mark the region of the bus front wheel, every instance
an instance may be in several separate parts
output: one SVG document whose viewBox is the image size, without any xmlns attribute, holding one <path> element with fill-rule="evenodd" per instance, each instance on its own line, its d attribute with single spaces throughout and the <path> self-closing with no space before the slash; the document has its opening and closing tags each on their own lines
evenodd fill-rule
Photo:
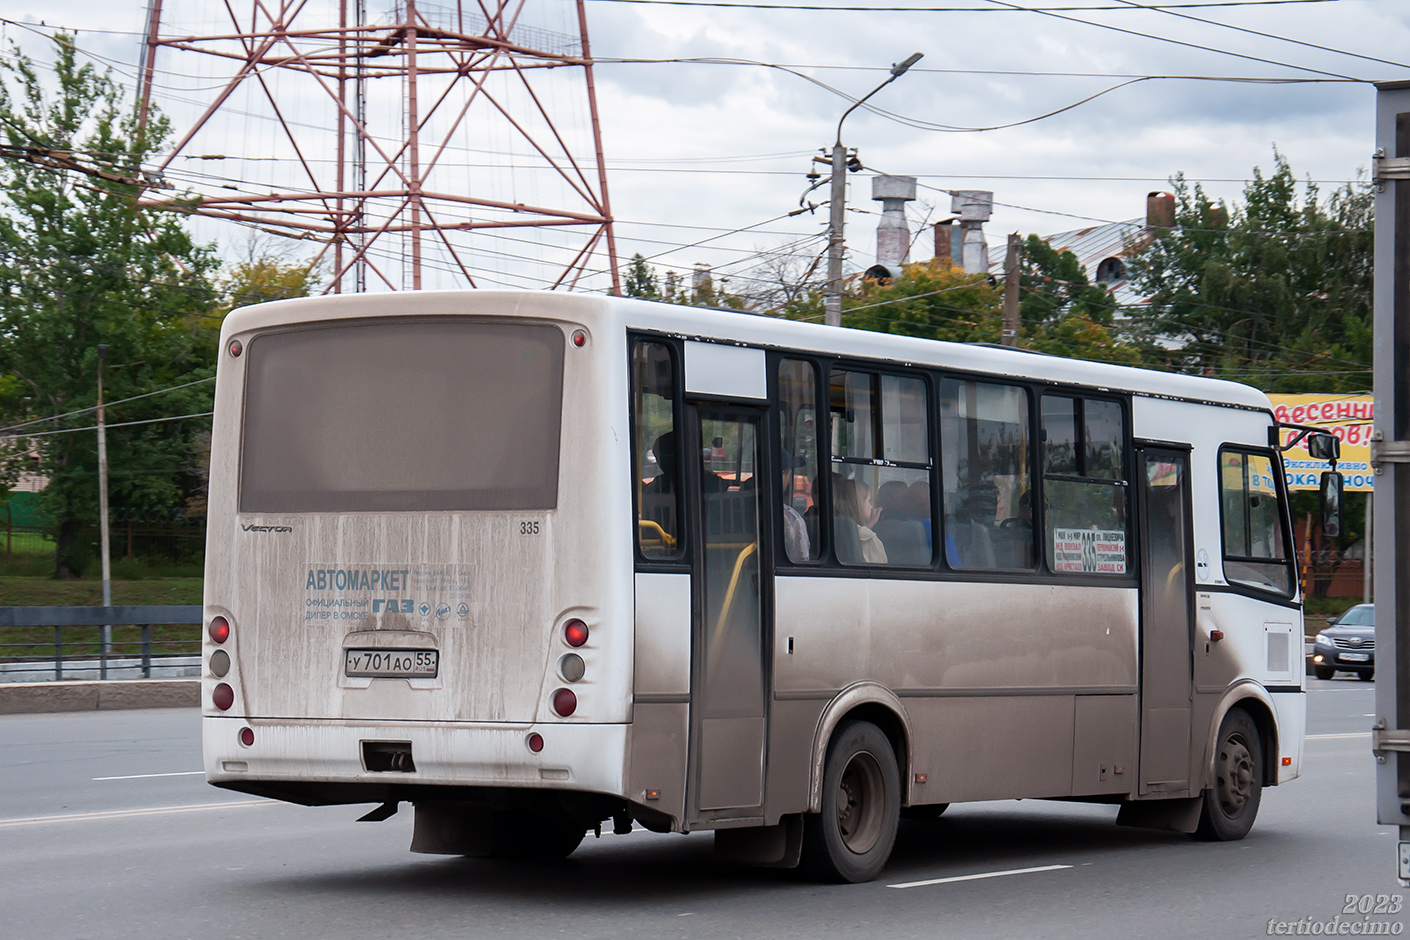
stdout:
<svg viewBox="0 0 1410 940">
<path fill-rule="evenodd" d="M 1247 712 L 1238 707 L 1229 711 L 1222 721 L 1218 735 L 1212 776 L 1204 793 L 1200 821 L 1194 837 L 1208 841 L 1232 841 L 1241 839 L 1251 830 L 1260 804 L 1263 775 L 1262 746 L 1257 726 Z"/>
<path fill-rule="evenodd" d="M 861 721 L 847 721 L 840 724 L 830 744 L 824 767 L 821 812 L 805 817 L 803 849 L 805 866 L 814 876 L 833 881 L 858 883 L 871 880 L 882 870 L 894 846 L 900 811 L 900 784 L 898 764 L 889 740 L 876 725 Z"/>
</svg>

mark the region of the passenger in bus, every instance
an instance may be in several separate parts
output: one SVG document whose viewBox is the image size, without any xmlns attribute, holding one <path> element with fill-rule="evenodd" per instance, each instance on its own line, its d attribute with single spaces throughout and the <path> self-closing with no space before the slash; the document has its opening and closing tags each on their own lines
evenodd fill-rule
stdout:
<svg viewBox="0 0 1410 940">
<path fill-rule="evenodd" d="M 871 527 L 885 547 L 889 564 L 911 566 L 930 565 L 931 555 L 929 534 L 912 512 L 910 495 L 905 482 L 893 480 L 881 485 L 877 492 L 877 501 L 881 514 L 877 522 Z"/>
<path fill-rule="evenodd" d="M 887 564 L 887 555 L 885 545 L 872 528 L 879 519 L 881 510 L 872 506 L 869 486 L 858 480 L 845 478 L 834 474 L 833 481 L 835 512 L 837 516 L 849 518 L 855 524 L 860 550 L 860 562 L 867 564 Z M 843 560 L 841 548 L 841 538 L 839 535 L 839 560 Z"/>
<path fill-rule="evenodd" d="M 966 486 L 954 494 L 953 511 L 946 516 L 946 550 L 948 563 L 955 568 L 992 568 L 996 566 L 992 535 L 994 518 L 997 510 L 997 488 L 994 484 L 981 482 Z"/>
<path fill-rule="evenodd" d="M 811 541 L 807 524 L 803 516 L 793 504 L 793 494 L 795 486 L 795 470 L 805 466 L 805 461 L 795 457 L 786 449 L 780 449 L 782 479 L 781 500 L 783 529 L 786 554 L 791 562 L 800 563 L 812 560 Z"/>
</svg>

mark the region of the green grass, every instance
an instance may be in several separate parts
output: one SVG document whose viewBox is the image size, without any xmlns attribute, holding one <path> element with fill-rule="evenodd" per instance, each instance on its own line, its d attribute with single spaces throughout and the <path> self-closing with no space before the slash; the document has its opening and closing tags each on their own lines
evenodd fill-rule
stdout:
<svg viewBox="0 0 1410 940">
<path fill-rule="evenodd" d="M 102 604 L 102 584 L 99 578 L 58 580 L 48 576 L 9 576 L 0 576 L 0 606 L 86 606 Z M 136 580 L 115 579 L 110 583 L 113 605 L 199 605 L 202 601 L 202 577 L 180 577 Z"/>
<path fill-rule="evenodd" d="M 9 576 L 0 576 L 0 606 L 96 606 L 102 604 L 102 585 L 99 579 L 56 580 L 49 576 Z M 202 600 L 202 579 L 197 577 L 135 580 L 112 580 L 112 601 L 114 605 L 200 605 Z M 0 660 L 53 658 L 54 630 L 49 627 L 0 628 Z M 201 644 L 200 625 L 160 625 L 149 628 L 153 654 L 199 653 Z M 67 627 L 63 629 L 63 652 L 65 657 L 98 655 L 99 649 L 99 626 Z M 141 630 L 139 626 L 113 626 L 114 655 L 131 656 L 140 655 Z"/>
</svg>

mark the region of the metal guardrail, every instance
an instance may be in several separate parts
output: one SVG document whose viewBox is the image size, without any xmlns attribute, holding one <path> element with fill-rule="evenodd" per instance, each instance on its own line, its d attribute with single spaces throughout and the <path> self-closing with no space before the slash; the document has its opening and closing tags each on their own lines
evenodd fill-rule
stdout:
<svg viewBox="0 0 1410 940">
<path fill-rule="evenodd" d="M 53 643 L 28 641 L 0 643 L 0 660 L 7 662 L 33 662 L 39 649 L 53 651 L 54 680 L 63 680 L 64 646 L 63 632 L 66 627 L 140 626 L 140 639 L 122 643 L 100 643 L 97 655 L 100 679 L 108 679 L 109 661 L 115 658 L 115 647 L 139 647 L 140 668 L 143 678 L 151 678 L 153 654 L 152 626 L 199 624 L 203 622 L 203 608 L 198 605 L 152 605 L 148 606 L 66 606 L 0 607 L 0 628 L 53 627 Z M 157 645 L 170 645 L 182 641 L 158 640 Z M 9 654 L 8 650 L 17 648 L 31 653 Z M 195 639 L 199 644 L 199 631 Z"/>
</svg>

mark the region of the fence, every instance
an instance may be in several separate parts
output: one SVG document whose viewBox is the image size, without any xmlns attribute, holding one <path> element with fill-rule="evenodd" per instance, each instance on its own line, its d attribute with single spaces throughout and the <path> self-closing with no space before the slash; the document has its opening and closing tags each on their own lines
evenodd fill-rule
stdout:
<svg viewBox="0 0 1410 940">
<path fill-rule="evenodd" d="M 200 675 L 202 607 L 196 605 L 145 606 L 0 607 L 0 681 L 27 681 L 50 677 L 58 681 L 68 678 L 155 678 L 157 673 L 169 675 Z M 103 626 L 112 627 L 108 643 L 103 643 Z"/>
</svg>

